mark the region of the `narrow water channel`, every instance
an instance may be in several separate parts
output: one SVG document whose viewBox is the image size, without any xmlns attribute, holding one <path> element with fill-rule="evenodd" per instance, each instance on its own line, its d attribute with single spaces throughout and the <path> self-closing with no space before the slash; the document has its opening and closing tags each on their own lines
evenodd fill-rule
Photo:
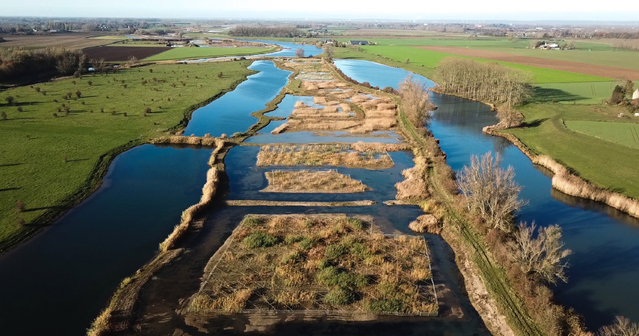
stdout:
<svg viewBox="0 0 639 336">
<path fill-rule="evenodd" d="M 529 200 L 529 204 L 518 213 L 518 220 L 530 222 L 535 221 L 539 226 L 558 224 L 562 227 L 565 245 L 575 253 L 570 257 L 569 282 L 558 286 L 555 291 L 558 300 L 584 316 L 589 329 L 594 330 L 613 321 L 615 315 L 624 315 L 635 322 L 639 322 L 639 287 L 635 285 L 639 277 L 639 221 L 602 204 L 579 199 L 552 190 L 550 177 L 544 174 L 545 169 L 533 165 L 529 159 L 514 146 L 504 139 L 483 134 L 482 127 L 497 123 L 495 115 L 487 105 L 460 98 L 443 95 L 432 94 L 432 102 L 439 107 L 432 115 L 429 127 L 434 136 L 439 139 L 441 148 L 447 155 L 447 162 L 455 171 L 470 163 L 471 155 L 482 155 L 490 151 L 501 154 L 503 167 L 514 166 L 517 182 L 524 187 L 520 197 Z M 335 64 L 348 76 L 360 82 L 368 82 L 374 86 L 395 86 L 411 72 L 367 61 L 336 60 Z M 435 84 L 421 76 L 427 85 Z"/>
</svg>

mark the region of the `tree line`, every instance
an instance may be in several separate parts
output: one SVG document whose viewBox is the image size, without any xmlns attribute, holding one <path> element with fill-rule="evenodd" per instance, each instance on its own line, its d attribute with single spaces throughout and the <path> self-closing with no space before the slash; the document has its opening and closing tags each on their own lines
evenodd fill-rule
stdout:
<svg viewBox="0 0 639 336">
<path fill-rule="evenodd" d="M 11 81 L 24 76 L 35 75 L 54 72 L 60 75 L 71 75 L 80 70 L 85 61 L 85 56 L 82 52 L 63 49 L 28 50 L 20 48 L 9 48 L 5 49 L 0 49 L 0 82 Z"/>
<path fill-rule="evenodd" d="M 228 31 L 230 36 L 249 37 L 253 36 L 258 37 L 298 37 L 304 35 L 302 31 L 294 27 L 258 27 L 242 26 L 238 26 Z"/>
<path fill-rule="evenodd" d="M 438 90 L 443 93 L 461 96 L 480 101 L 504 106 L 510 108 L 523 103 L 532 95 L 532 89 L 530 83 L 532 76 L 528 73 L 510 68 L 494 63 L 483 63 L 472 60 L 451 57 L 443 60 L 437 67 L 435 77 L 439 85 Z"/>
</svg>

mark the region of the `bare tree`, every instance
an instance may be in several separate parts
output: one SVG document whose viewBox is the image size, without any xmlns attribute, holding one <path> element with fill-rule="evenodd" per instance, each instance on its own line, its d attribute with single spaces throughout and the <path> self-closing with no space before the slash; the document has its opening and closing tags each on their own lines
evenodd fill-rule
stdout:
<svg viewBox="0 0 639 336">
<path fill-rule="evenodd" d="M 512 219 L 515 212 L 527 203 L 517 197 L 522 188 L 514 180 L 514 170 L 511 165 L 505 170 L 499 167 L 501 159 L 498 154 L 494 160 L 490 152 L 480 158 L 474 155 L 471 158 L 471 165 L 463 168 L 459 174 L 457 184 L 471 211 L 481 216 L 489 226 L 509 233 L 513 228 Z"/>
<path fill-rule="evenodd" d="M 409 121 L 416 127 L 423 127 L 424 122 L 428 116 L 427 112 L 434 109 L 434 105 L 429 101 L 430 96 L 426 85 L 412 75 L 408 75 L 399 85 L 399 93 L 402 99 L 402 103 L 403 109 Z"/>
<path fill-rule="evenodd" d="M 599 336 L 639 336 L 639 324 L 633 323 L 628 319 L 621 316 L 617 316 L 614 324 L 607 326 L 602 327 L 597 334 Z"/>
<path fill-rule="evenodd" d="M 325 46 L 324 47 L 323 49 L 325 58 L 329 61 L 332 61 L 334 54 L 334 50 L 332 46 L 327 46 L 329 45 Z"/>
<path fill-rule="evenodd" d="M 562 235 L 561 229 L 558 225 L 554 225 L 539 229 L 536 239 L 535 237 L 536 226 L 534 221 L 529 227 L 526 222 L 521 222 L 518 226 L 518 230 L 515 236 L 515 244 L 514 255 L 524 273 L 529 274 L 536 274 L 549 283 L 555 284 L 558 279 L 567 282 L 567 278 L 564 271 L 569 265 L 563 260 L 573 253 L 569 249 L 563 249 Z"/>
<path fill-rule="evenodd" d="M 303 49 L 302 48 L 298 48 L 295 53 L 296 57 L 298 57 L 303 58 L 305 55 L 305 53 Z"/>
<path fill-rule="evenodd" d="M 506 128 L 515 127 L 521 125 L 523 119 L 523 115 L 519 112 L 513 108 L 509 107 L 502 107 L 497 110 L 497 115 L 500 120 Z"/>
</svg>

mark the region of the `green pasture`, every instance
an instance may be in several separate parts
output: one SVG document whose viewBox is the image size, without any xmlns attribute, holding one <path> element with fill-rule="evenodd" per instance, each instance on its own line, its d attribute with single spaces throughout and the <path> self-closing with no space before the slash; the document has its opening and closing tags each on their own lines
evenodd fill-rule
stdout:
<svg viewBox="0 0 639 336">
<path fill-rule="evenodd" d="M 550 156 L 571 169 L 578 175 L 600 187 L 620 192 L 634 198 L 639 198 L 639 179 L 636 178 L 639 165 L 639 150 L 593 136 L 572 131 L 564 125 L 580 125 L 576 127 L 589 127 L 590 132 L 595 132 L 592 126 L 607 122 L 612 125 L 608 135 L 613 132 L 612 128 L 636 127 L 636 122 L 631 118 L 618 118 L 619 113 L 629 114 L 624 108 L 609 106 L 584 105 L 546 104 L 532 104 L 519 109 L 525 116 L 524 124 L 521 128 L 510 129 L 505 131 L 515 135 L 535 153 Z"/>
<path fill-rule="evenodd" d="M 133 141 L 144 142 L 180 125 L 189 107 L 207 100 L 227 90 L 253 72 L 247 69 L 250 61 L 199 64 L 157 65 L 134 68 L 107 75 L 89 75 L 79 79 L 67 79 L 16 88 L 0 92 L 0 111 L 8 116 L 6 120 L 0 120 L 0 203 L 0 247 L 5 246 L 30 229 L 29 223 L 49 210 L 54 210 L 66 199 L 75 192 L 86 187 L 85 182 L 102 154 Z M 5 103 L 8 96 L 14 97 L 15 102 L 11 107 Z M 24 210 L 20 212 L 15 205 L 19 201 L 24 202 Z M 144 116 L 145 108 L 150 108 L 151 112 Z M 19 226 L 20 219 L 24 220 L 26 226 Z M 64 98 L 70 92 L 71 99 Z M 220 71 L 224 76 L 218 78 Z M 70 109 L 66 114 L 65 107 Z"/>
<path fill-rule="evenodd" d="M 635 117 L 638 123 L 599 122 L 595 121 L 576 120 L 566 121 L 565 124 L 570 130 L 592 136 L 615 143 L 634 148 L 639 150 L 639 117 Z"/>
</svg>

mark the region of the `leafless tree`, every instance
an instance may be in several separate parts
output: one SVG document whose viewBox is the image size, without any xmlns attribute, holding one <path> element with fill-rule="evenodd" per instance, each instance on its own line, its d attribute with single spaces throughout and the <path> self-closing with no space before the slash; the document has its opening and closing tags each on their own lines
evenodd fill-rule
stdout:
<svg viewBox="0 0 639 336">
<path fill-rule="evenodd" d="M 563 260 L 573 253 L 569 249 L 563 249 L 562 235 L 561 229 L 558 225 L 554 225 L 543 228 L 539 228 L 536 239 L 535 236 L 536 226 L 534 222 L 530 226 L 525 222 L 518 224 L 518 229 L 515 235 L 515 244 L 514 255 L 523 272 L 527 274 L 536 274 L 549 283 L 555 284 L 558 279 L 567 282 L 567 278 L 564 271 L 569 265 Z"/>
<path fill-rule="evenodd" d="M 628 319 L 621 316 L 617 316 L 614 324 L 607 326 L 602 327 L 597 334 L 599 336 L 639 336 L 639 324 L 633 323 Z"/>
<path fill-rule="evenodd" d="M 329 61 L 332 61 L 334 54 L 334 50 L 332 46 L 324 46 L 324 48 L 323 49 L 325 58 Z"/>
<path fill-rule="evenodd" d="M 522 188 L 514 180 L 514 170 L 511 165 L 505 170 L 499 167 L 501 159 L 498 154 L 494 161 L 490 152 L 480 158 L 474 155 L 471 158 L 471 165 L 463 168 L 459 174 L 457 184 L 471 211 L 481 216 L 489 226 L 509 233 L 513 228 L 512 219 L 515 212 L 527 203 L 517 197 Z"/>
<path fill-rule="evenodd" d="M 295 53 L 296 57 L 298 57 L 303 58 L 305 55 L 305 53 L 303 49 L 302 48 L 298 48 Z"/>
<path fill-rule="evenodd" d="M 416 127 L 423 127 L 424 122 L 428 115 L 428 111 L 434 109 L 434 105 L 429 101 L 430 96 L 427 87 L 420 81 L 412 75 L 408 75 L 399 85 L 399 93 L 402 99 L 402 107 L 409 121 Z"/>
<path fill-rule="evenodd" d="M 513 108 L 509 107 L 502 107 L 498 109 L 497 114 L 500 120 L 505 126 L 506 128 L 515 127 L 521 125 L 523 119 L 523 115 L 519 112 Z"/>
</svg>

